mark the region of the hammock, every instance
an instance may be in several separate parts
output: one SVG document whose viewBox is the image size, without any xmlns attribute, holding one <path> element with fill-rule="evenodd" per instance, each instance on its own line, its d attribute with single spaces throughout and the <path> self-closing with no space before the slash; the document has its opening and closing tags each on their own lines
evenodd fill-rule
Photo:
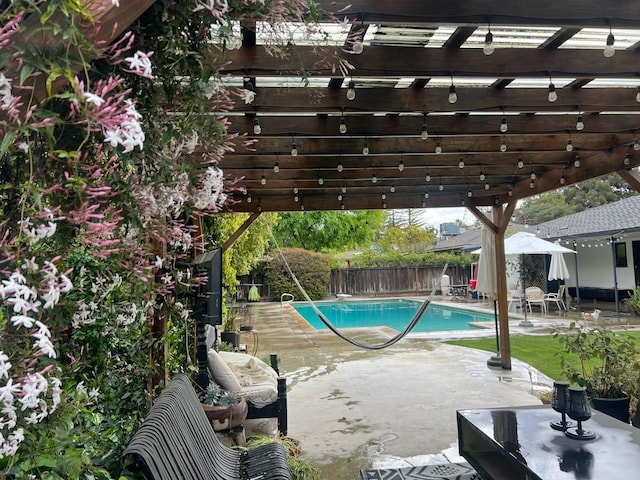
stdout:
<svg viewBox="0 0 640 480">
<path fill-rule="evenodd" d="M 303 296 L 310 305 L 320 320 L 336 335 L 347 342 L 357 347 L 370 350 L 378 350 L 386 348 L 395 344 L 405 337 L 417 324 L 422 316 L 429 306 L 435 293 L 435 287 L 425 302 L 421 305 L 416 313 L 404 330 L 385 342 L 377 344 L 366 344 L 346 336 L 339 331 L 326 317 L 318 308 L 304 289 L 291 269 L 283 253 L 272 234 L 272 238 L 287 270 Z M 442 270 L 439 281 L 440 282 L 448 267 L 448 261 Z"/>
</svg>

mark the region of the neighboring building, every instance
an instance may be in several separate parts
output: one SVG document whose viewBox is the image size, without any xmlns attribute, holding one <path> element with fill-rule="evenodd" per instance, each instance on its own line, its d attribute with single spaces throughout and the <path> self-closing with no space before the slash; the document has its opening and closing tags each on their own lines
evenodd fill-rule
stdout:
<svg viewBox="0 0 640 480">
<path fill-rule="evenodd" d="M 552 241 L 559 240 L 563 245 L 576 251 L 576 255 L 565 255 L 565 259 L 572 276 L 566 282 L 571 296 L 576 297 L 576 260 L 579 292 L 581 300 L 595 300 L 614 301 L 617 287 L 619 299 L 625 298 L 640 282 L 640 196 L 633 196 L 614 203 L 592 208 L 531 227 L 537 231 L 539 237 Z"/>
</svg>

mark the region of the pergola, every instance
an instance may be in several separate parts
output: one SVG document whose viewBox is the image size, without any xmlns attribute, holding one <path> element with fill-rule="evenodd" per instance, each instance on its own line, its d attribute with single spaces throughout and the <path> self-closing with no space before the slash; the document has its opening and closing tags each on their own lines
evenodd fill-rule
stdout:
<svg viewBox="0 0 640 480">
<path fill-rule="evenodd" d="M 327 37 L 331 52 L 354 66 L 346 74 L 328 64 L 327 56 L 304 39 L 291 37 L 296 45 L 291 56 L 282 59 L 266 54 L 261 24 L 237 26 L 242 35 L 242 48 L 227 51 L 222 80 L 255 93 L 251 103 L 240 97 L 231 115 L 231 130 L 240 134 L 234 151 L 226 154 L 220 166 L 228 177 L 238 178 L 243 188 L 234 194 L 232 211 L 253 213 L 246 228 L 261 212 L 421 208 L 465 206 L 490 228 L 496 238 L 502 367 L 511 368 L 504 268 L 504 232 L 518 200 L 616 171 L 635 189 L 640 189 L 640 178 L 634 170 L 640 163 L 640 25 L 640 2 L 629 0 L 536 1 L 514 0 L 441 1 L 321 0 L 317 2 L 327 13 Z M 131 23 L 149 1 L 119 9 L 119 24 Z"/>
</svg>

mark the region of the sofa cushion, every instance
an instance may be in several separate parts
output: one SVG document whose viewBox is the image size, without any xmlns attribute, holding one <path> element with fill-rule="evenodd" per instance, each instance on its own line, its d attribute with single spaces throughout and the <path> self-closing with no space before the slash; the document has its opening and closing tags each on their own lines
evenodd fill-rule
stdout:
<svg viewBox="0 0 640 480">
<path fill-rule="evenodd" d="M 226 362 L 241 386 L 241 394 L 256 407 L 260 408 L 276 401 L 278 396 L 277 389 L 277 381 L 278 375 L 270 366 L 256 357 L 245 353 L 227 352 L 219 352 L 220 357 Z"/>
<path fill-rule="evenodd" d="M 231 369 L 225 361 L 220 355 L 220 354 L 213 349 L 209 349 L 208 354 L 208 364 L 209 370 L 215 382 L 225 389 L 232 392 L 241 393 L 242 387 Z"/>
</svg>

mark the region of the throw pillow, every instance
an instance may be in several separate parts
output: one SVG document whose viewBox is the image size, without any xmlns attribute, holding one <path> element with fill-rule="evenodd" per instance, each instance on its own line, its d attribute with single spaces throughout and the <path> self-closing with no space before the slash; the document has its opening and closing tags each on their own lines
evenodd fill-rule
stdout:
<svg viewBox="0 0 640 480">
<path fill-rule="evenodd" d="M 213 377 L 215 382 L 225 389 L 232 392 L 239 393 L 242 388 L 235 375 L 226 363 L 214 349 L 209 349 L 208 354 L 208 365 L 210 372 Z"/>
</svg>

